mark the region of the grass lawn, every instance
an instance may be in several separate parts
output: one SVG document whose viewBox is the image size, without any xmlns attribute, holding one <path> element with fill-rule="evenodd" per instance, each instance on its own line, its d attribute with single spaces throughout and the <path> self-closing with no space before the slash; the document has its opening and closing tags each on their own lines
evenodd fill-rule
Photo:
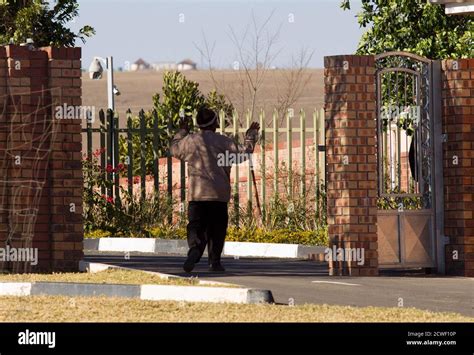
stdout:
<svg viewBox="0 0 474 355">
<path fill-rule="evenodd" d="M 244 305 L 146 301 L 118 298 L 96 297 L 98 298 L 51 296 L 30 296 L 28 297 L 0 297 L 0 322 L 7 322 L 474 322 L 474 318 L 465 317 L 461 315 L 452 313 L 436 313 L 410 308 L 386 308 L 376 307 L 360 308 L 344 306 L 312 305 L 305 305 L 292 307 L 277 305 Z"/>
<path fill-rule="evenodd" d="M 134 271 L 119 269 L 108 269 L 103 271 L 95 273 L 64 273 L 42 274 L 0 274 L 0 282 L 65 282 L 111 284 L 129 284 L 133 285 L 146 284 L 172 285 L 191 286 L 209 286 L 207 285 L 199 285 L 198 279 L 186 278 L 176 278 L 166 279 L 162 278 L 158 275 L 139 271 Z"/>
</svg>

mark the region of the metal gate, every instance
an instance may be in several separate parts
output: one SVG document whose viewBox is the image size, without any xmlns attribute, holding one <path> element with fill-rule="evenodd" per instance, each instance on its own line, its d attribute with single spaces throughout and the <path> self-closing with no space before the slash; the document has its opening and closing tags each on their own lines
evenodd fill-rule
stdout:
<svg viewBox="0 0 474 355">
<path fill-rule="evenodd" d="M 379 264 L 380 268 L 409 268 L 414 267 L 437 268 L 439 272 L 444 272 L 444 249 L 442 204 L 443 206 L 441 132 L 440 63 L 412 54 L 401 52 L 390 52 L 376 56 L 376 69 L 378 152 L 378 244 Z"/>
</svg>

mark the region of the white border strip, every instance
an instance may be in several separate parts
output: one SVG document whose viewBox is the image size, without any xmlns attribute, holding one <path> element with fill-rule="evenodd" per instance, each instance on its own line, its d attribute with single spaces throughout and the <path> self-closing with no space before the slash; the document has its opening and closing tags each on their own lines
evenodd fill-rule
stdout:
<svg viewBox="0 0 474 355">
<path fill-rule="evenodd" d="M 156 253 L 185 255 L 187 252 L 187 244 L 185 240 L 168 240 L 148 238 L 100 238 L 99 240 L 92 238 L 86 238 L 84 241 L 84 250 L 92 250 L 108 252 L 133 252 Z M 224 247 L 223 254 L 227 256 L 250 257 L 275 258 L 287 258 L 291 259 L 302 258 L 307 258 L 312 254 L 321 254 L 325 252 L 326 247 L 322 246 L 309 246 L 296 244 L 263 243 L 243 242 L 226 242 Z"/>
<path fill-rule="evenodd" d="M 245 304 L 254 303 L 264 303 L 273 302 L 273 297 L 270 291 L 266 290 L 257 290 L 245 288 L 236 288 L 214 287 L 190 286 L 156 285 L 127 285 L 104 284 L 93 284 L 99 288 L 102 286 L 109 288 L 112 286 L 120 286 L 122 292 L 116 295 L 117 297 L 138 298 L 142 300 L 165 301 L 200 302 Z M 33 283 L 16 283 L 0 282 L 0 296 L 30 296 L 32 291 Z M 61 285 L 60 289 L 52 287 L 51 295 L 76 296 L 78 285 L 83 286 L 92 284 L 76 283 L 56 283 Z M 134 289 L 138 286 L 140 289 L 139 297 L 122 294 L 127 294 L 127 286 Z M 41 294 L 46 295 L 50 294 L 47 287 L 41 287 Z M 33 284 L 44 286 L 45 283 L 50 285 L 53 283 L 45 282 L 36 282 Z M 94 295 L 90 294 L 85 297 L 93 297 Z M 96 294 L 101 294 L 99 289 Z M 115 297 L 113 294 L 109 297 Z"/>
<path fill-rule="evenodd" d="M 0 296 L 28 296 L 31 294 L 31 290 L 32 284 L 30 283 L 17 283 L 11 282 L 3 283 L 5 282 L 0 282 Z"/>
<path fill-rule="evenodd" d="M 100 238 L 99 243 L 99 250 L 104 251 L 135 252 L 155 252 L 155 240 L 150 238 Z"/>
<path fill-rule="evenodd" d="M 323 284 L 332 284 L 336 285 L 353 286 L 361 286 L 360 284 L 356 284 L 343 282 L 331 281 L 312 281 L 312 283 Z"/>
<path fill-rule="evenodd" d="M 242 304 L 247 303 L 248 289 L 212 287 L 207 287 L 193 286 L 189 291 L 191 292 L 184 292 L 183 286 L 161 285 L 142 285 L 140 299 L 145 300 L 166 301 L 202 302 L 225 303 L 238 303 Z"/>
</svg>

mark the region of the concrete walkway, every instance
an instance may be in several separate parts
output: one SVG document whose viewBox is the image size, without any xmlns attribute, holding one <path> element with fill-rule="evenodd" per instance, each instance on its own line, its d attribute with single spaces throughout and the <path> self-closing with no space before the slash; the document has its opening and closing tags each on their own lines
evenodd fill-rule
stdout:
<svg viewBox="0 0 474 355">
<path fill-rule="evenodd" d="M 207 261 L 204 257 L 191 275 L 206 279 L 212 279 L 224 282 L 239 284 L 247 287 L 271 290 L 277 303 L 286 304 L 293 302 L 297 304 L 309 303 L 360 306 L 413 307 L 425 310 L 455 312 L 474 317 L 474 278 L 427 276 L 423 274 L 406 276 L 352 277 L 328 277 L 326 264 L 312 261 L 276 259 L 224 258 L 223 263 L 228 271 L 224 274 L 215 274 L 207 272 Z M 122 255 L 101 254 L 87 254 L 85 260 L 165 273 L 187 276 L 181 268 L 185 258 L 181 256 L 131 255 L 129 259 Z"/>
</svg>

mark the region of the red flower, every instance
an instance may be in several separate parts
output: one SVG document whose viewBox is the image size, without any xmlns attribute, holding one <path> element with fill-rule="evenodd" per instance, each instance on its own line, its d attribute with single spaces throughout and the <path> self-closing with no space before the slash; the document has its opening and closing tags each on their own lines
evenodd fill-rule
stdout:
<svg viewBox="0 0 474 355">
<path fill-rule="evenodd" d="M 107 164 L 106 169 L 107 173 L 111 173 L 114 172 L 114 169 L 112 165 L 111 164 Z"/>
<path fill-rule="evenodd" d="M 101 197 L 109 203 L 112 203 L 113 205 L 114 201 L 113 197 L 109 196 L 107 196 L 103 194 Z"/>
<path fill-rule="evenodd" d="M 138 176 L 134 176 L 133 180 L 133 184 L 138 184 L 140 181 L 140 177 Z"/>
<path fill-rule="evenodd" d="M 93 154 L 94 157 L 98 158 L 101 154 L 105 152 L 106 149 L 104 148 L 100 149 L 96 149 Z"/>
<path fill-rule="evenodd" d="M 124 165 L 121 163 L 119 163 L 116 168 L 116 171 L 119 172 L 123 170 L 124 169 Z"/>
</svg>

